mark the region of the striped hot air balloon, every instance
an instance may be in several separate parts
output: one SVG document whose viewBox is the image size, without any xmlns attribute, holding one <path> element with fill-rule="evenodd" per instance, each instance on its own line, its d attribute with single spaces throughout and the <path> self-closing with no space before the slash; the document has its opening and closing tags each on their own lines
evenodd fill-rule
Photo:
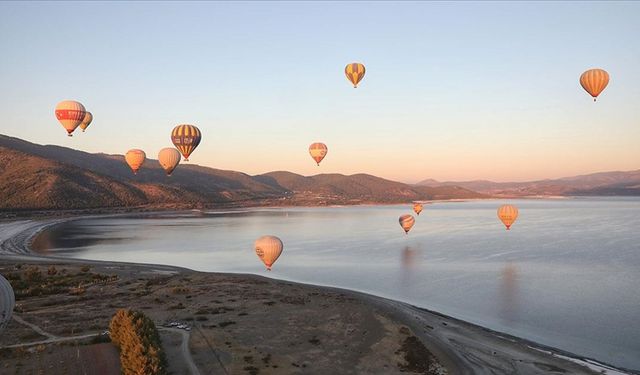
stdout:
<svg viewBox="0 0 640 375">
<path fill-rule="evenodd" d="M 176 126 L 173 130 L 171 138 L 173 143 L 177 149 L 181 152 L 185 159 L 185 161 L 189 161 L 188 158 L 195 149 L 199 144 L 201 140 L 201 132 L 197 127 L 193 125 L 184 124 Z"/>
<path fill-rule="evenodd" d="M 277 236 L 266 235 L 261 237 L 256 240 L 254 245 L 256 253 L 265 265 L 270 272 L 272 266 L 282 253 L 283 247 L 283 243 Z"/>
<path fill-rule="evenodd" d="M 588 92 L 593 98 L 594 102 L 598 96 L 607 86 L 609 82 L 609 74 L 605 70 L 601 69 L 591 69 L 584 72 L 580 77 L 580 83 L 584 90 Z"/>
<path fill-rule="evenodd" d="M 138 171 L 143 164 L 146 158 L 145 152 L 139 149 L 132 149 L 127 152 L 125 156 L 125 161 L 136 175 Z"/>
<path fill-rule="evenodd" d="M 87 111 L 82 121 L 79 125 L 83 132 L 84 132 L 91 123 L 93 119 L 92 113 Z"/>
<path fill-rule="evenodd" d="M 362 80 L 365 74 L 365 66 L 360 63 L 349 63 L 345 68 L 345 73 L 348 79 L 354 86 L 354 88 L 357 88 L 358 83 Z"/>
<path fill-rule="evenodd" d="M 158 155 L 158 160 L 161 166 L 165 171 L 168 177 L 170 176 L 179 163 L 181 159 L 180 153 L 174 148 L 163 148 Z"/>
<path fill-rule="evenodd" d="M 498 208 L 497 214 L 499 218 L 503 223 L 506 227 L 507 230 L 509 230 L 511 225 L 515 222 L 518 216 L 518 210 L 515 206 L 507 204 L 502 206 Z"/>
<path fill-rule="evenodd" d="M 415 222 L 415 218 L 411 215 L 408 214 L 400 216 L 399 221 L 400 224 L 407 235 L 413 226 Z"/>
<path fill-rule="evenodd" d="M 69 136 L 71 137 L 73 132 L 82 122 L 85 116 L 86 112 L 85 107 L 80 103 L 76 101 L 66 100 L 58 103 L 55 109 L 55 115 L 58 120 L 66 130 Z"/>
<path fill-rule="evenodd" d="M 10 322 L 13 310 L 15 306 L 15 296 L 11 284 L 0 274 L 0 335 L 2 332 Z"/>
<path fill-rule="evenodd" d="M 316 162 L 318 166 L 320 162 L 324 159 L 328 151 L 328 150 L 327 146 L 323 143 L 314 143 L 309 146 L 309 152 L 311 156 Z"/>
<path fill-rule="evenodd" d="M 423 209 L 423 205 L 420 203 L 415 202 L 413 208 L 414 212 L 419 216 Z"/>
</svg>

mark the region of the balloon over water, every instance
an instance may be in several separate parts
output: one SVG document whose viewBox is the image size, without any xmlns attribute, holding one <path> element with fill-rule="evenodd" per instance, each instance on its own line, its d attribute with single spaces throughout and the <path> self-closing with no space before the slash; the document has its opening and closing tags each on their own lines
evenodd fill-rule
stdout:
<svg viewBox="0 0 640 375">
<path fill-rule="evenodd" d="M 201 140 L 201 132 L 197 127 L 193 125 L 183 124 L 175 127 L 172 132 L 171 138 L 173 143 L 177 149 L 181 152 L 185 159 L 185 161 L 189 161 L 189 157 L 199 144 Z"/>
<path fill-rule="evenodd" d="M 125 156 L 125 160 L 135 174 L 136 174 L 144 162 L 146 158 L 145 152 L 139 149 L 132 149 L 127 152 Z"/>
<path fill-rule="evenodd" d="M 349 63 L 345 68 L 345 73 L 348 79 L 354 86 L 354 88 L 357 88 L 358 83 L 362 80 L 365 74 L 365 67 L 362 63 Z"/>
<path fill-rule="evenodd" d="M 11 284 L 0 274 L 0 335 L 2 332 L 10 322 L 13 310 L 15 306 L 15 296 Z"/>
<path fill-rule="evenodd" d="M 56 117 L 68 133 L 68 136 L 72 136 L 73 131 L 81 124 L 85 116 L 86 112 L 85 108 L 80 102 L 69 100 L 58 103 L 55 109 L 55 113 Z"/>
<path fill-rule="evenodd" d="M 328 151 L 328 150 L 327 146 L 323 143 L 314 143 L 309 146 L 309 152 L 311 156 L 316 162 L 318 166 L 320 162 L 324 159 Z"/>
<path fill-rule="evenodd" d="M 423 205 L 420 203 L 414 203 L 413 209 L 416 214 L 419 216 L 423 209 Z"/>
<path fill-rule="evenodd" d="M 283 247 L 283 243 L 277 236 L 266 235 L 261 237 L 256 240 L 254 245 L 256 253 L 263 262 L 267 268 L 267 270 L 271 270 L 272 266 L 282 253 Z"/>
<path fill-rule="evenodd" d="M 583 88 L 593 97 L 595 102 L 598 96 L 607 86 L 609 82 L 609 74 L 605 70 L 601 69 L 591 69 L 584 72 L 580 77 L 580 83 Z"/>
<path fill-rule="evenodd" d="M 92 113 L 87 111 L 82 121 L 79 125 L 83 132 L 84 132 L 91 123 L 93 119 Z"/>
<path fill-rule="evenodd" d="M 158 160 L 161 166 L 165 171 L 168 176 L 170 176 L 175 168 L 179 163 L 181 159 L 180 153 L 174 148 L 163 148 L 158 155 Z"/>
<path fill-rule="evenodd" d="M 507 230 L 509 230 L 511 226 L 516 220 L 518 216 L 518 208 L 512 205 L 506 204 L 499 207 L 497 213 L 498 217 L 503 223 L 506 227 Z"/>
<path fill-rule="evenodd" d="M 404 231 L 408 234 L 415 222 L 415 218 L 411 215 L 407 214 L 399 217 L 399 222 Z"/>
</svg>

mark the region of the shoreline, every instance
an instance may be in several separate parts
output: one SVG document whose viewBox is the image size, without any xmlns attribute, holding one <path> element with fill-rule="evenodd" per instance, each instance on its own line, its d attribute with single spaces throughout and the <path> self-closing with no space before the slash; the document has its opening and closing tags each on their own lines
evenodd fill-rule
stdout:
<svg viewBox="0 0 640 375">
<path fill-rule="evenodd" d="M 15 263 L 25 262 L 30 263 L 64 265 L 90 265 L 98 268 L 125 267 L 146 272 L 153 271 L 186 274 L 206 274 L 212 277 L 229 278 L 252 282 L 260 282 L 267 280 L 271 283 L 283 285 L 293 285 L 306 290 L 327 291 L 354 298 L 377 310 L 381 311 L 394 320 L 409 327 L 431 353 L 453 374 L 509 373 L 515 371 L 526 374 L 567 372 L 572 373 L 638 374 L 632 370 L 622 369 L 555 348 L 541 345 L 531 341 L 499 332 L 441 314 L 437 312 L 405 303 L 353 290 L 272 279 L 264 276 L 252 274 L 201 272 L 175 266 L 91 260 L 37 255 L 31 250 L 31 243 L 42 232 L 56 225 L 74 220 L 89 219 L 93 217 L 118 216 L 126 216 L 133 213 L 121 213 L 105 215 L 85 215 L 43 220 L 24 220 L 0 223 L 0 261 Z M 137 213 L 143 215 L 163 214 L 169 211 Z M 191 211 L 172 211 L 177 214 Z"/>
</svg>

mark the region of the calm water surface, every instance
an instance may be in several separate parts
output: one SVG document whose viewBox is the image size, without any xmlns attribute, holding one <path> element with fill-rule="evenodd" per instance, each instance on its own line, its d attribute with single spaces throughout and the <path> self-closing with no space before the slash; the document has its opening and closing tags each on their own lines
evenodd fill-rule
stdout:
<svg viewBox="0 0 640 375">
<path fill-rule="evenodd" d="M 38 251 L 79 258 L 169 264 L 205 271 L 256 273 L 276 278 L 354 289 L 411 303 L 497 330 L 631 369 L 640 369 L 640 198 L 581 198 L 568 200 L 525 200 L 512 202 L 520 207 L 520 217 L 511 231 L 506 231 L 496 217 L 497 201 L 427 204 L 409 235 L 405 235 L 398 223 L 399 215 L 410 212 L 411 206 L 390 206 L 268 209 L 187 215 L 161 214 L 150 217 L 102 218 L 72 221 L 47 232 L 37 240 Z M 253 251 L 253 240 L 264 234 L 275 234 L 283 240 L 286 249 L 271 273 L 267 272 Z"/>
</svg>

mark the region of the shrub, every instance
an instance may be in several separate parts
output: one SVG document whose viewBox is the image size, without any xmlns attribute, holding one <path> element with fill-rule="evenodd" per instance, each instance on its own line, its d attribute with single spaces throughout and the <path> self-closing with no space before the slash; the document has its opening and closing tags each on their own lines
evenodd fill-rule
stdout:
<svg viewBox="0 0 640 375">
<path fill-rule="evenodd" d="M 47 271 L 47 274 L 52 276 L 57 274 L 58 271 L 54 265 L 50 265 Z"/>
<path fill-rule="evenodd" d="M 83 265 L 85 266 L 82 266 L 80 270 L 82 271 L 80 272 L 87 273 L 91 268 L 91 267 L 87 265 Z"/>
<path fill-rule="evenodd" d="M 25 276 L 28 281 L 36 282 L 42 280 L 42 274 L 38 267 L 37 266 L 33 266 L 28 268 L 25 272 Z"/>
</svg>

